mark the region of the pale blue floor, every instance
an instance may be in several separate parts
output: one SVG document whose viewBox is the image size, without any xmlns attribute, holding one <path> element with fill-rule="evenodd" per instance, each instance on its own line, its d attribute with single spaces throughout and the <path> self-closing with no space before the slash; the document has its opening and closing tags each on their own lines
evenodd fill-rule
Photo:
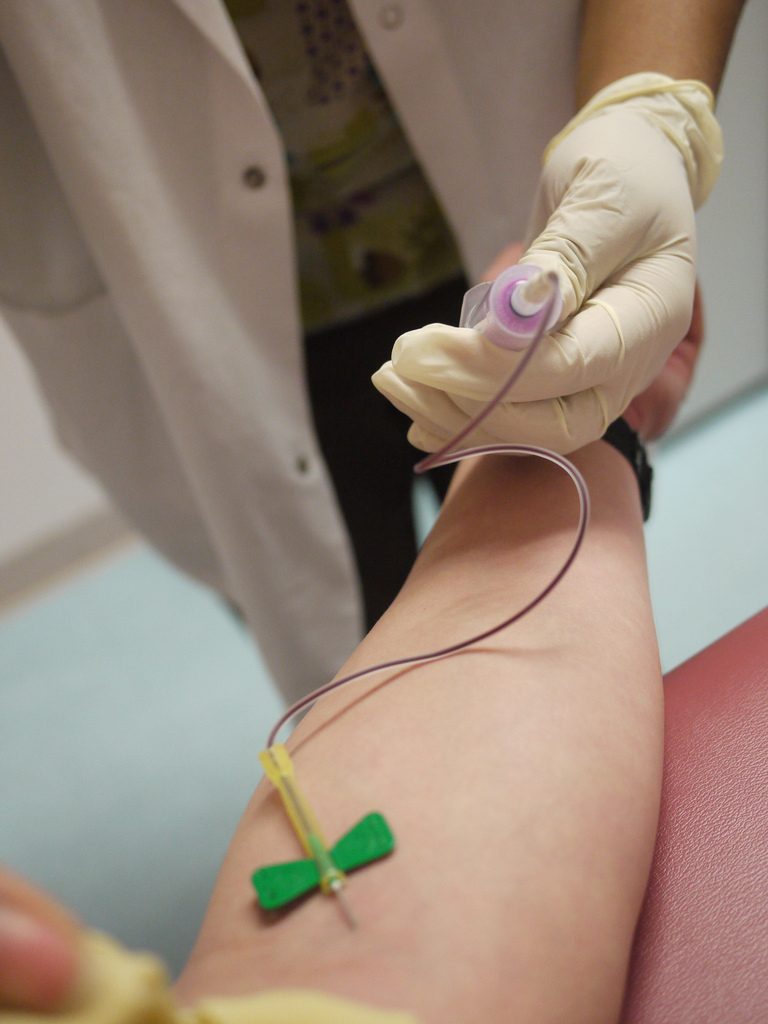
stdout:
<svg viewBox="0 0 768 1024">
<path fill-rule="evenodd" d="M 131 946 L 159 950 L 174 970 L 180 966 L 197 929 L 219 862 L 260 772 L 257 756 L 280 704 L 246 634 L 216 599 L 178 574 L 146 549 L 137 548 L 0 622 L 0 859 L 52 890 L 92 925 L 107 929 Z"/>
<path fill-rule="evenodd" d="M 258 775 L 257 753 L 280 705 L 246 636 L 216 599 L 179 575 L 147 550 L 135 547 L 0 621 L 0 858 L 51 890 L 94 925 L 110 930 L 128 944 L 159 951 L 175 970 L 183 961 L 204 908 L 219 860 Z M 739 401 L 665 446 L 656 456 L 655 508 L 647 534 L 654 603 L 664 667 L 672 667 L 768 603 L 768 390 Z"/>
</svg>

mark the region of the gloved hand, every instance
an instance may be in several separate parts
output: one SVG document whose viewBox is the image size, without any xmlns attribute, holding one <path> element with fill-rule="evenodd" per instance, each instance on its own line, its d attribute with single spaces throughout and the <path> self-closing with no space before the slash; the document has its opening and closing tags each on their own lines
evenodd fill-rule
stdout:
<svg viewBox="0 0 768 1024">
<path fill-rule="evenodd" d="M 534 238 L 521 260 L 557 273 L 564 301 L 560 326 L 545 339 L 513 392 L 465 443 L 474 444 L 505 442 L 541 445 L 565 454 L 597 439 L 656 376 L 690 325 L 695 282 L 695 208 L 705 200 L 717 177 L 722 156 L 721 136 L 710 91 L 701 83 L 675 81 L 657 73 L 625 77 L 598 93 L 548 146 L 528 236 Z M 391 358 L 373 377 L 374 385 L 414 421 L 407 436 L 415 446 L 430 452 L 440 447 L 486 404 L 522 356 L 496 347 L 475 330 L 433 324 L 399 337 Z"/>
</svg>

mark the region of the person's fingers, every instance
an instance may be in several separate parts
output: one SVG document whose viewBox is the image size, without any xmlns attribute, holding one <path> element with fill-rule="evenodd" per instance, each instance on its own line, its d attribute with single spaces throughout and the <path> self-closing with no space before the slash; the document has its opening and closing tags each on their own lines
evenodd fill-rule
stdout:
<svg viewBox="0 0 768 1024">
<path fill-rule="evenodd" d="M 686 335 L 673 351 L 657 378 L 631 402 L 624 414 L 624 418 L 643 440 L 652 441 L 662 436 L 671 425 L 690 387 L 705 335 L 703 303 L 698 284 L 695 293 L 691 323 Z"/>
<path fill-rule="evenodd" d="M 687 332 L 681 343 L 677 346 L 670 357 L 667 365 L 685 378 L 686 386 L 690 385 L 705 337 L 705 321 L 703 300 L 700 287 L 697 282 L 695 290 L 691 322 Z"/>
<path fill-rule="evenodd" d="M 403 377 L 394 371 L 391 361 L 383 365 L 372 377 L 373 384 L 398 410 L 418 424 L 425 437 L 436 438 L 438 443 L 426 450 L 434 450 L 458 432 L 466 423 L 466 417 L 455 405 L 451 398 L 441 390 L 432 388 Z"/>
<path fill-rule="evenodd" d="M 691 321 L 691 306 L 695 282 L 693 267 L 685 255 L 660 253 L 639 261 L 598 290 L 564 328 L 546 337 L 511 393 L 466 441 L 472 444 L 503 442 L 542 445 L 565 454 L 600 437 L 611 421 L 623 413 L 638 394 L 657 378 Z M 460 430 L 489 401 L 524 356 L 497 347 L 476 330 L 435 324 L 402 335 L 395 344 L 391 361 L 373 376 L 374 385 L 416 424 L 409 438 L 420 447 L 433 450 Z M 669 369 L 664 385 L 672 389 L 664 404 L 678 406 L 690 375 L 683 373 L 675 391 L 675 373 Z"/>
<path fill-rule="evenodd" d="M 628 401 L 656 375 L 675 343 L 682 337 L 690 312 L 690 300 L 678 281 L 665 281 L 659 274 L 650 286 L 650 269 L 646 265 L 644 278 L 638 270 L 635 277 L 622 276 L 618 282 L 600 290 L 565 327 L 544 338 L 509 399 L 522 403 L 562 397 L 598 387 L 620 389 Z M 501 349 L 474 329 L 432 324 L 400 336 L 393 347 L 392 366 L 401 378 L 465 399 L 488 401 L 517 366 L 525 354 Z"/>
<path fill-rule="evenodd" d="M 600 388 L 594 388 L 571 395 L 539 401 L 520 403 L 505 402 L 497 405 L 483 422 L 479 430 L 470 435 L 461 445 L 493 444 L 503 443 L 531 445 L 547 448 L 561 454 L 568 454 L 601 437 L 610 423 L 620 414 L 607 400 Z M 465 421 L 478 413 L 484 404 L 461 398 L 454 398 L 455 404 L 464 414 Z"/>
<path fill-rule="evenodd" d="M 485 401 L 494 394 L 520 361 L 521 355 L 495 345 L 473 328 L 460 328 L 438 323 L 428 325 L 401 335 L 393 347 L 391 365 L 399 376 L 428 387 Z"/>
<path fill-rule="evenodd" d="M 58 904 L 17 876 L 4 869 L 0 873 L 0 1005 L 11 1006 L 32 1011 L 50 1011 L 60 1007 L 71 993 L 77 981 L 79 956 L 79 929 L 73 917 Z"/>
<path fill-rule="evenodd" d="M 462 442 L 462 446 L 505 443 L 528 444 L 547 447 L 562 454 L 566 454 L 601 436 L 613 418 L 620 415 L 606 400 L 600 389 L 590 389 L 570 396 L 524 403 L 503 403 L 495 408 L 479 427 Z M 374 376 L 374 383 L 398 409 L 410 418 L 414 425 L 409 432 L 409 441 L 423 450 L 432 451 L 444 444 L 486 405 L 485 401 L 452 395 L 402 377 L 393 370 L 391 364 L 386 364 Z"/>
<path fill-rule="evenodd" d="M 420 425 L 414 422 L 409 429 L 407 433 L 407 439 L 412 446 L 424 452 L 431 453 L 437 451 L 444 445 L 445 441 L 436 435 L 431 433 Z"/>
<path fill-rule="evenodd" d="M 3 866 L 0 870 L 0 908 L 11 908 L 30 915 L 44 923 L 48 924 L 56 931 L 68 936 L 77 935 L 80 927 L 75 915 L 41 890 Z"/>
</svg>

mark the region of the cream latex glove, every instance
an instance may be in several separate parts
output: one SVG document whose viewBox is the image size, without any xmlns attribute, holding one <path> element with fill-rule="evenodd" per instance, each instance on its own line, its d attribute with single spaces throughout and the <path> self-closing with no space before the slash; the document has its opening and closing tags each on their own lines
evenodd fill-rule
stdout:
<svg viewBox="0 0 768 1024">
<path fill-rule="evenodd" d="M 557 273 L 564 301 L 560 326 L 545 339 L 512 393 L 465 443 L 470 444 L 507 442 L 540 445 L 565 454 L 597 439 L 658 373 L 689 327 L 695 284 L 695 208 L 704 201 L 717 177 L 722 156 L 721 133 L 713 112 L 713 95 L 703 83 L 673 80 L 660 74 L 639 74 L 615 82 L 596 95 L 548 146 L 528 236 L 535 236 L 521 260 Z M 391 360 L 373 376 L 374 385 L 413 421 L 408 436 L 413 445 L 429 452 L 440 447 L 486 404 L 519 361 L 522 355 L 497 348 L 477 331 L 433 324 L 403 335 L 396 341 Z"/>
</svg>

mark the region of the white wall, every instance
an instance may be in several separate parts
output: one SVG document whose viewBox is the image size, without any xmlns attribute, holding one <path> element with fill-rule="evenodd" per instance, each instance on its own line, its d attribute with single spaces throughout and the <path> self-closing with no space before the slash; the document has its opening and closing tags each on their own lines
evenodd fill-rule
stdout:
<svg viewBox="0 0 768 1024">
<path fill-rule="evenodd" d="M 685 424 L 731 394 L 749 387 L 768 374 L 768 172 L 768 0 L 749 0 L 743 14 L 719 98 L 717 111 L 724 131 L 725 159 L 722 175 L 709 202 L 699 212 L 699 269 L 705 304 L 707 340 L 697 377 L 680 424 Z"/>
<path fill-rule="evenodd" d="M 726 164 L 715 194 L 700 215 L 700 272 L 705 294 L 709 339 L 683 424 L 768 374 L 768 82 L 768 61 L 764 58 L 768 33 L 768 1 L 751 0 L 743 17 L 720 98 L 719 109 L 726 139 Z M 24 362 L 3 332 L 0 320 L 0 567 L 23 551 L 80 524 L 109 507 L 101 491 L 56 448 L 32 380 Z"/>
</svg>

